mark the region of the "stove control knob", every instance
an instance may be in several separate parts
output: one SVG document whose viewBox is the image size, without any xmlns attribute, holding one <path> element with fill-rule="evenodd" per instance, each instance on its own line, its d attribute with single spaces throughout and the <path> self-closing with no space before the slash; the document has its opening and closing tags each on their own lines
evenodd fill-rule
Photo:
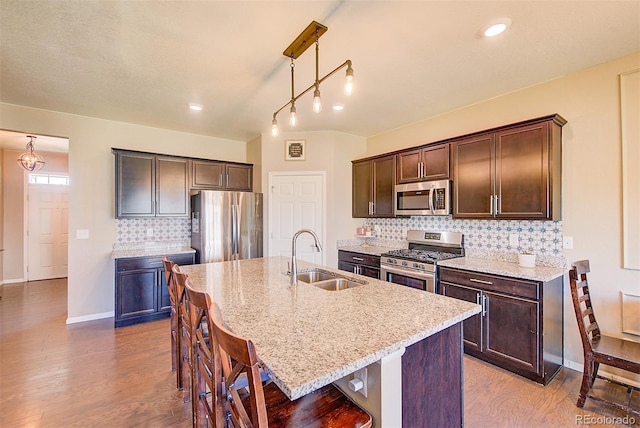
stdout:
<svg viewBox="0 0 640 428">
<path fill-rule="evenodd" d="M 402 264 L 403 267 L 406 267 L 408 265 L 406 261 L 403 261 Z"/>
</svg>

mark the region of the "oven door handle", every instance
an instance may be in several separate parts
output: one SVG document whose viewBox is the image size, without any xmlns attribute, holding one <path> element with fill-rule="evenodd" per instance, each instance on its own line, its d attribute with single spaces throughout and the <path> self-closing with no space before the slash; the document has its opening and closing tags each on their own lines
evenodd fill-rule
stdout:
<svg viewBox="0 0 640 428">
<path fill-rule="evenodd" d="M 409 277 L 413 277 L 419 279 L 430 279 L 435 278 L 435 274 L 431 272 L 425 273 L 418 272 L 416 271 L 393 267 L 386 265 L 382 265 L 381 270 L 386 273 L 386 272 L 393 273 Z"/>
</svg>

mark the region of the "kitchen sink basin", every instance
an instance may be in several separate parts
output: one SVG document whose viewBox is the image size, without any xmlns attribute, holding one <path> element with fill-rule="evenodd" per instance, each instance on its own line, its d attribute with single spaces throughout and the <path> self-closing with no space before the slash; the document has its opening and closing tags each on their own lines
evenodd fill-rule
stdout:
<svg viewBox="0 0 640 428">
<path fill-rule="evenodd" d="M 329 291 L 337 291 L 356 287 L 368 283 L 365 281 L 352 278 L 348 278 L 332 272 L 319 269 L 315 269 L 307 272 L 301 272 L 297 274 L 297 280 L 317 287 Z"/>
<path fill-rule="evenodd" d="M 339 277 L 337 274 L 328 271 L 318 270 L 313 270 L 311 271 L 298 273 L 297 276 L 298 281 L 301 281 L 307 283 L 313 283 L 326 280 L 335 279 Z"/>
<path fill-rule="evenodd" d="M 329 291 L 338 291 L 350 288 L 353 288 L 362 285 L 362 283 L 353 281 L 345 278 L 336 278 L 332 279 L 313 283 L 311 284 L 317 287 Z"/>
</svg>

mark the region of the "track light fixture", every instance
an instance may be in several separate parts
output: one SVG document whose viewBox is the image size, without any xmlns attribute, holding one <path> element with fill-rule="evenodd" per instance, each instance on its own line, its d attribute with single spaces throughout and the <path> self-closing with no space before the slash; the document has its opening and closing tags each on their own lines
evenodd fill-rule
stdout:
<svg viewBox="0 0 640 428">
<path fill-rule="evenodd" d="M 322 109 L 320 91 L 320 84 L 325 80 L 343 68 L 347 67 L 346 73 L 345 94 L 350 95 L 353 89 L 353 70 L 351 60 L 347 60 L 329 73 L 321 78 L 319 76 L 319 37 L 327 31 L 327 27 L 313 20 L 306 29 L 284 50 L 283 55 L 287 56 L 291 61 L 291 98 L 287 103 L 273 113 L 272 124 L 272 135 L 276 136 L 278 133 L 277 114 L 290 104 L 290 117 L 289 122 L 291 126 L 295 126 L 297 122 L 295 102 L 302 96 L 313 89 L 313 101 L 312 108 L 315 113 L 320 113 Z M 299 94 L 295 96 L 294 81 L 294 70 L 295 66 L 294 62 L 311 44 L 312 39 L 315 41 L 316 60 L 315 65 L 315 82 Z"/>
<path fill-rule="evenodd" d="M 24 169 L 28 171 L 36 171 L 40 169 L 44 166 L 45 162 L 41 156 L 36 153 L 35 154 L 33 142 L 38 137 L 34 136 L 28 135 L 26 136 L 30 139 L 26 146 L 26 151 L 20 155 L 17 160 Z"/>
</svg>

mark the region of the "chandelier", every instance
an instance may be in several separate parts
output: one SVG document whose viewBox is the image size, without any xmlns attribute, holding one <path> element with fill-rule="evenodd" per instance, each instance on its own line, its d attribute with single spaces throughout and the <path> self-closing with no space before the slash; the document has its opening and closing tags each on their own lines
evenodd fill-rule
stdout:
<svg viewBox="0 0 640 428">
<path fill-rule="evenodd" d="M 40 169 L 44 166 L 45 162 L 41 156 L 36 153 L 35 154 L 33 142 L 37 137 L 29 135 L 26 137 L 31 139 L 29 141 L 26 145 L 26 151 L 20 155 L 17 160 L 24 169 L 28 171 L 36 171 Z"/>
<path fill-rule="evenodd" d="M 283 51 L 283 55 L 290 58 L 291 80 L 291 97 L 289 101 L 273 113 L 272 126 L 272 135 L 276 136 L 278 133 L 277 114 L 289 105 L 290 107 L 289 124 L 294 127 L 297 123 L 296 108 L 295 103 L 299 98 L 313 89 L 313 111 L 318 114 L 322 109 L 320 93 L 320 84 L 325 80 L 346 66 L 346 79 L 344 91 L 346 95 L 350 95 L 353 88 L 353 70 L 351 60 L 348 59 L 343 63 L 321 78 L 319 78 L 319 37 L 327 31 L 327 27 L 313 20 L 306 29 Z M 294 79 L 294 70 L 295 66 L 294 62 L 315 40 L 315 82 L 299 94 L 295 96 Z"/>
</svg>

